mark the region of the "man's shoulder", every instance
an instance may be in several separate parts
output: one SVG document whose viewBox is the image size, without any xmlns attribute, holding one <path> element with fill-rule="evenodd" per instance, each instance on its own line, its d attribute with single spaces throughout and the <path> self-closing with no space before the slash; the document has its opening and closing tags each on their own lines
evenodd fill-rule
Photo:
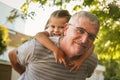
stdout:
<svg viewBox="0 0 120 80">
<path fill-rule="evenodd" d="M 98 58 L 97 54 L 94 53 L 90 55 L 87 60 L 88 63 L 91 63 L 94 64 L 92 63 L 97 64 L 98 62 Z"/>
<path fill-rule="evenodd" d="M 97 54 L 93 53 L 92 53 L 90 57 L 95 59 L 99 59 L 98 58 Z"/>
<path fill-rule="evenodd" d="M 90 59 L 98 61 L 98 57 L 97 54 L 93 53 L 92 53 L 90 57 L 89 56 Z"/>
<path fill-rule="evenodd" d="M 51 41 L 52 41 L 56 44 L 60 42 L 59 41 L 60 37 L 54 36 L 52 36 L 50 37 Z"/>
<path fill-rule="evenodd" d="M 33 45 L 35 43 L 35 39 L 31 39 L 24 42 L 24 43 L 19 46 L 20 47 Z"/>
</svg>

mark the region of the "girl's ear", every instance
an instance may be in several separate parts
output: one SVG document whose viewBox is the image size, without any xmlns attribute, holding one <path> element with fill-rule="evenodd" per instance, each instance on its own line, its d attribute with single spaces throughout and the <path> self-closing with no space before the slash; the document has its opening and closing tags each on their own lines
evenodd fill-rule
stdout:
<svg viewBox="0 0 120 80">
<path fill-rule="evenodd" d="M 64 29 L 64 35 L 68 34 L 67 33 L 67 30 L 69 26 L 66 22 Z"/>
</svg>

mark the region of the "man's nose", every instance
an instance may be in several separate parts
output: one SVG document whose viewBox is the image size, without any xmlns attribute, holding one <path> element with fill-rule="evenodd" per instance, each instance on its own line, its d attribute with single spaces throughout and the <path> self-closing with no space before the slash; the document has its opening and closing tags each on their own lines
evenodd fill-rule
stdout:
<svg viewBox="0 0 120 80">
<path fill-rule="evenodd" d="M 82 35 L 82 43 L 87 43 L 88 41 L 88 34 L 86 33 Z"/>
</svg>

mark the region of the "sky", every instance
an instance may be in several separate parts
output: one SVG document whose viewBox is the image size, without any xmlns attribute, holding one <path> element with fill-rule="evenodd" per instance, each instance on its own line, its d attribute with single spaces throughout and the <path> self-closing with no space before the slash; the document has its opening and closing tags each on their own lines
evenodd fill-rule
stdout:
<svg viewBox="0 0 120 80">
<path fill-rule="evenodd" d="M 36 33 L 44 30 L 44 27 L 50 15 L 54 11 L 57 10 L 57 8 L 48 8 L 48 7 L 45 7 L 45 9 L 42 8 L 40 9 L 38 5 L 35 4 L 32 4 L 32 6 L 30 7 L 31 10 L 30 11 L 35 11 L 36 12 L 36 16 L 34 17 L 34 20 L 30 19 L 27 20 L 27 22 L 26 22 L 26 34 L 35 35 Z M 32 27 L 30 28 L 30 27 Z M 31 29 L 31 28 L 33 28 Z"/>
<path fill-rule="evenodd" d="M 2 2 L 6 4 L 11 6 L 12 7 L 19 9 L 20 9 L 20 6 L 27 0 L 0 0 Z"/>
</svg>

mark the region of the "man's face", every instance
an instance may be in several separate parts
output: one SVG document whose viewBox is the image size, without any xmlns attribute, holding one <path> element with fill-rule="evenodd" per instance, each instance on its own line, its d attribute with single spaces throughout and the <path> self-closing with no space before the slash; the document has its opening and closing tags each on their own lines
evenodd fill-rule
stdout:
<svg viewBox="0 0 120 80">
<path fill-rule="evenodd" d="M 68 51 L 66 51 L 69 55 L 67 56 L 71 57 L 83 54 L 87 51 L 85 50 L 88 50 L 93 43 L 95 39 L 98 32 L 98 28 L 97 25 L 91 23 L 87 18 L 83 17 L 80 17 L 78 22 L 75 23 L 77 24 L 71 24 L 73 23 L 67 24 L 66 28 L 64 32 L 65 38 L 64 36 L 66 43 L 65 42 L 66 50 Z"/>
</svg>

